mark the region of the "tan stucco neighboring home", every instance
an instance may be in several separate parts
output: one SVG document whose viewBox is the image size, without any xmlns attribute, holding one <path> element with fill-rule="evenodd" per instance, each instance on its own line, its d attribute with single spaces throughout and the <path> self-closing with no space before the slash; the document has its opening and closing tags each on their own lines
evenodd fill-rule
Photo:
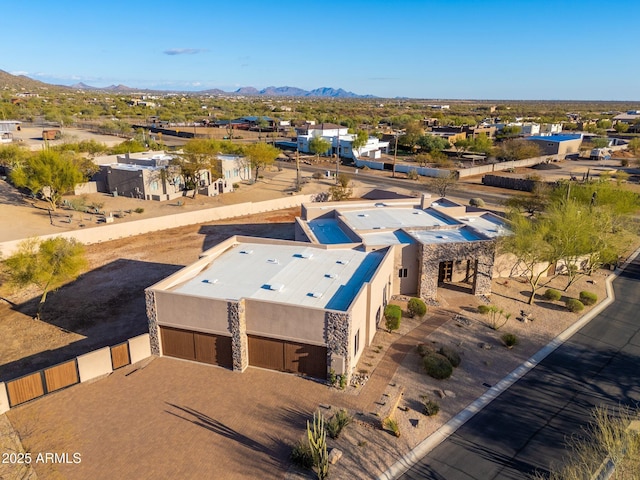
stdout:
<svg viewBox="0 0 640 480">
<path fill-rule="evenodd" d="M 564 156 L 570 154 L 575 154 L 579 153 L 583 138 L 581 134 L 567 134 L 563 135 L 534 136 L 525 137 L 525 141 L 530 141 L 538 145 L 542 151 L 542 155 L 555 155 Z"/>
</svg>

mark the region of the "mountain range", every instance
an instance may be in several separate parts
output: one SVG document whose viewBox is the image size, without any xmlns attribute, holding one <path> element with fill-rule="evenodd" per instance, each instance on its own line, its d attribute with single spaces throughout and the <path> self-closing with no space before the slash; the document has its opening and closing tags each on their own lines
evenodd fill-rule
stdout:
<svg viewBox="0 0 640 480">
<path fill-rule="evenodd" d="M 300 88 L 287 86 L 279 87 L 272 86 L 259 90 L 254 87 L 248 86 L 229 92 L 219 89 L 209 89 L 191 93 L 214 95 L 264 96 L 272 97 L 276 96 L 287 97 L 313 97 L 336 98 L 376 98 L 371 95 L 359 95 L 355 93 L 347 91 L 341 88 L 336 89 L 329 87 L 324 87 L 318 88 L 308 91 Z M 124 85 L 112 85 L 105 87 L 93 87 L 83 83 L 76 83 L 69 88 L 87 90 L 98 90 L 108 92 L 129 92 L 140 91 L 140 89 L 131 88 Z"/>
</svg>

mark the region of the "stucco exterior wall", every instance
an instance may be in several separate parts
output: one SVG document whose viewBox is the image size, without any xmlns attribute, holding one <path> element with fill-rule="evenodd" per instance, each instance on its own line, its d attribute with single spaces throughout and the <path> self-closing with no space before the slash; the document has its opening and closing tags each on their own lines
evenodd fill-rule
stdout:
<svg viewBox="0 0 640 480">
<path fill-rule="evenodd" d="M 80 382 L 84 382 L 113 372 L 112 368 L 111 351 L 110 347 L 105 347 L 77 357 L 77 366 L 79 374 Z"/>
<path fill-rule="evenodd" d="M 325 310 L 292 305 L 288 305 L 252 299 L 245 299 L 246 326 L 247 334 L 299 341 L 306 344 L 325 345 Z"/>
<path fill-rule="evenodd" d="M 351 366 L 355 367 L 364 350 L 367 345 L 367 333 L 369 326 L 369 312 L 370 308 L 368 291 L 369 285 L 365 284 L 352 303 L 350 310 L 351 320 L 349 343 L 348 351 L 349 351 Z M 355 350 L 355 337 L 357 333 L 359 338 L 358 345 L 358 351 Z"/>
<path fill-rule="evenodd" d="M 220 334 L 230 336 L 227 308 L 227 301 L 163 291 L 156 291 L 157 321 L 159 325 L 169 326 L 210 333 Z"/>
</svg>

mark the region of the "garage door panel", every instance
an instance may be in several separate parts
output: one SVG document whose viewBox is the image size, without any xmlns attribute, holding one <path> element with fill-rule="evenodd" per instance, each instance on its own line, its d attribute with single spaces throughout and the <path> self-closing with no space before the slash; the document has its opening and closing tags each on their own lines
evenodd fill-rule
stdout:
<svg viewBox="0 0 640 480">
<path fill-rule="evenodd" d="M 195 359 L 199 362 L 207 363 L 232 368 L 232 359 L 231 338 L 212 334 L 207 334 L 198 332 L 194 332 Z"/>
<path fill-rule="evenodd" d="M 196 358 L 193 332 L 174 328 L 161 326 L 160 329 L 161 330 L 163 354 L 169 356 L 190 360 L 195 360 Z"/>
<path fill-rule="evenodd" d="M 327 369 L 327 358 L 326 347 L 286 342 L 284 345 L 284 370 L 295 373 L 303 374 L 322 379 L 326 379 Z"/>
<path fill-rule="evenodd" d="M 253 336 L 248 336 L 249 364 L 253 366 L 275 370 L 284 371 L 284 361 L 283 342 L 279 340 Z"/>
</svg>

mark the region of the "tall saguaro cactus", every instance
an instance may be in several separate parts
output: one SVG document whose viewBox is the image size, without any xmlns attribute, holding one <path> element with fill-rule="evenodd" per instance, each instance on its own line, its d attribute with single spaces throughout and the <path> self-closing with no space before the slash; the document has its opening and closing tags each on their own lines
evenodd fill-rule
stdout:
<svg viewBox="0 0 640 480">
<path fill-rule="evenodd" d="M 313 420 L 311 424 L 307 420 L 307 433 L 309 444 L 311 450 L 316 471 L 319 480 L 325 480 L 328 476 L 329 465 L 326 441 L 325 417 L 319 412 L 316 413 L 314 413 Z"/>
</svg>

